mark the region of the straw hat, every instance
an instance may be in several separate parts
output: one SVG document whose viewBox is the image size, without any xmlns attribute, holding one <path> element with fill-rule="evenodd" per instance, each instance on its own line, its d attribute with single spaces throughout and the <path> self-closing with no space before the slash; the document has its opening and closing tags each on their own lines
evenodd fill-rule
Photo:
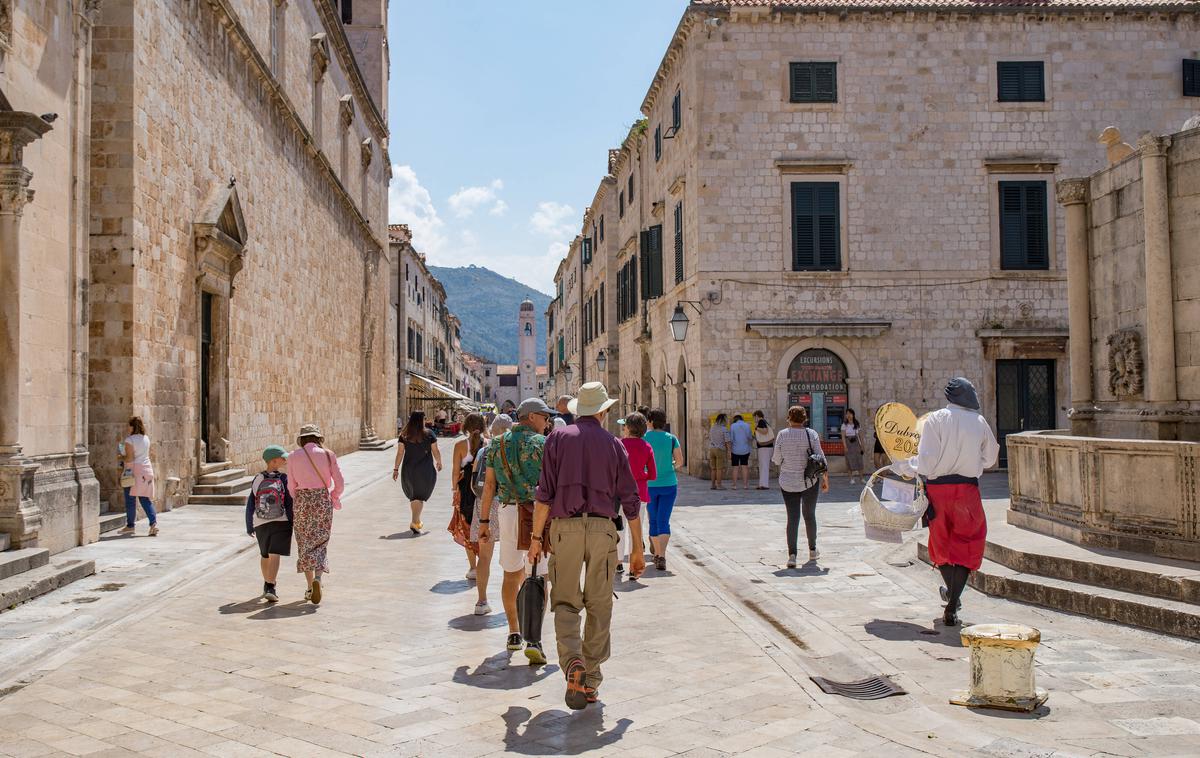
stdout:
<svg viewBox="0 0 1200 758">
<path fill-rule="evenodd" d="M 610 399 L 604 385 L 600 382 L 588 382 L 581 386 L 576 398 L 568 402 L 568 411 L 573 414 L 581 416 L 592 416 L 600 413 L 607 409 L 617 402 L 616 398 Z"/>
<path fill-rule="evenodd" d="M 317 438 L 320 442 L 324 443 L 324 436 L 319 426 L 315 424 L 305 424 L 300 429 L 297 439 L 297 443 L 299 444 L 301 439 L 311 436 Z"/>
</svg>

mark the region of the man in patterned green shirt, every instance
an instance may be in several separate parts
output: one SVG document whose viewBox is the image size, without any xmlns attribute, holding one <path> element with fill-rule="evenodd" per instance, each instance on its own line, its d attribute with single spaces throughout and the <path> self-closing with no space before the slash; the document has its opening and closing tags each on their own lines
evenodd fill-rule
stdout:
<svg viewBox="0 0 1200 758">
<path fill-rule="evenodd" d="M 533 398 L 522 402 L 517 411 L 518 423 L 509 431 L 491 441 L 486 454 L 487 473 L 480 509 L 479 542 L 492 540 L 491 515 L 497 513 L 500 552 L 499 562 L 504 574 L 502 598 L 509 626 L 507 650 L 521 650 L 522 640 L 518 626 L 517 596 L 529 565 L 525 559 L 531 534 L 534 491 L 540 477 L 545 437 L 542 433 L 554 413 L 541 399 Z M 532 664 L 542 665 L 547 663 L 540 640 L 525 640 L 525 654 Z M 524 507 L 528 512 L 525 535 L 520 534 L 520 512 Z M 538 564 L 539 575 L 545 576 L 546 562 L 545 557 Z M 499 508 L 493 509 L 493 501 L 499 501 Z"/>
</svg>

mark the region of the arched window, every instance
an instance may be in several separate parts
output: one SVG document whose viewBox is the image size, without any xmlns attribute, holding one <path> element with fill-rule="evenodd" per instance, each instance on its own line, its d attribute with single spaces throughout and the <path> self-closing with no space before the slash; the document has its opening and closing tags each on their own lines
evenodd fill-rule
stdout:
<svg viewBox="0 0 1200 758">
<path fill-rule="evenodd" d="M 532 325 L 528 323 L 524 324 L 524 334 L 528 336 L 532 336 Z"/>
<path fill-rule="evenodd" d="M 789 405 L 800 405 L 807 409 L 809 416 L 809 425 L 818 433 L 822 440 L 834 444 L 826 446 L 826 452 L 840 454 L 841 436 L 840 430 L 848 400 L 847 370 L 842 360 L 834 353 L 825 349 L 810 349 L 802 352 L 793 359 L 788 370 L 788 391 Z"/>
</svg>

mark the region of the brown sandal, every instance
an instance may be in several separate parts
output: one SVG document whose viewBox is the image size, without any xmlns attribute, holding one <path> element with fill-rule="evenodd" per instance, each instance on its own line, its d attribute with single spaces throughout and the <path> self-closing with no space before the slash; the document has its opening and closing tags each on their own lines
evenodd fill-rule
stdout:
<svg viewBox="0 0 1200 758">
<path fill-rule="evenodd" d="M 584 710 L 588 703 L 588 689 L 584 683 L 586 672 L 582 659 L 574 658 L 568 662 L 565 671 L 567 686 L 565 697 L 565 704 L 573 710 Z"/>
</svg>

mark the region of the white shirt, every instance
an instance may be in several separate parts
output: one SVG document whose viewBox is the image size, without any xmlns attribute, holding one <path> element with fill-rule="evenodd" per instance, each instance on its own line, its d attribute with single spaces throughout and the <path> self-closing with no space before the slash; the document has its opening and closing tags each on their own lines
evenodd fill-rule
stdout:
<svg viewBox="0 0 1200 758">
<path fill-rule="evenodd" d="M 150 441 L 147 435 L 141 434 L 135 434 L 127 437 L 124 441 L 127 444 L 131 445 L 133 453 L 133 460 L 127 463 L 141 465 L 150 465 L 149 451 L 150 447 Z"/>
<path fill-rule="evenodd" d="M 817 433 L 810 428 L 800 429 L 789 427 L 779 431 L 775 439 L 772 461 L 780 467 L 779 482 L 781 489 L 790 492 L 799 492 L 804 491 L 815 485 L 819 478 L 809 481 L 805 480 L 804 475 L 810 455 L 816 455 L 825 459 Z"/>
<path fill-rule="evenodd" d="M 998 461 L 999 446 L 987 421 L 979 412 L 952 404 L 929 414 L 922 429 L 917 456 L 893 463 L 892 468 L 896 473 L 910 477 L 917 473 L 928 480 L 950 475 L 976 478 Z"/>
<path fill-rule="evenodd" d="M 851 424 L 846 423 L 841 426 L 841 430 L 844 438 L 847 440 L 857 439 L 859 428 Z"/>
</svg>

